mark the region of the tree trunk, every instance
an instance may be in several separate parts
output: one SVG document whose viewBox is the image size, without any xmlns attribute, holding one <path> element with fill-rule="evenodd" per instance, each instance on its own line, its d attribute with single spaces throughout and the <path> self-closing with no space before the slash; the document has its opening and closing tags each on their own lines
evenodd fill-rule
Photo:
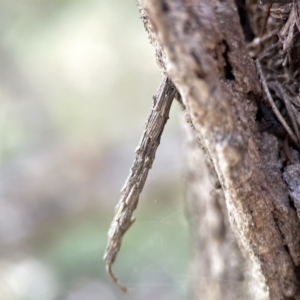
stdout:
<svg viewBox="0 0 300 300">
<path fill-rule="evenodd" d="M 212 300 L 219 299 L 258 299 L 262 297 L 256 293 L 260 290 L 251 286 L 251 277 L 249 273 L 250 267 L 242 255 L 230 226 L 227 212 L 225 204 L 224 194 L 220 186 L 216 186 L 216 176 L 213 169 L 208 169 L 203 157 L 203 152 L 199 146 L 199 144 L 190 128 L 186 128 L 188 138 L 186 156 L 186 177 L 188 182 L 187 193 L 188 218 L 190 225 L 194 254 L 193 270 L 192 271 L 195 279 L 192 285 L 194 287 L 193 294 L 198 296 L 194 299 L 208 299 Z"/>
<path fill-rule="evenodd" d="M 267 7 L 254 6 L 255 1 L 231 0 L 137 0 L 144 24 L 156 51 L 157 61 L 163 72 L 171 79 L 179 93 L 193 136 L 190 140 L 187 162 L 189 179 L 188 196 L 191 224 L 194 240 L 197 279 L 196 286 L 197 299 L 300 299 L 299 277 L 300 249 L 300 230 L 298 213 L 299 193 L 299 155 L 295 150 L 299 145 L 299 136 L 289 131 L 292 121 L 287 122 L 287 131 L 292 142 L 290 148 L 286 132 L 283 137 L 275 132 L 269 133 L 261 130 L 261 122 L 268 117 L 259 117 L 258 110 L 264 112 L 270 108 L 260 108 L 264 99 L 270 99 L 268 88 L 274 86 L 272 96 L 285 98 L 284 93 L 277 85 L 277 81 L 271 81 L 263 75 L 267 69 L 270 75 L 274 70 L 264 56 L 255 63 L 246 42 L 263 34 L 265 25 L 261 16 Z M 285 32 L 296 37 L 297 14 L 296 5 L 285 4 L 277 10 L 282 13 L 282 18 L 288 25 L 283 24 Z M 281 43 L 280 38 L 276 45 L 289 53 L 289 59 L 276 66 L 276 79 L 280 75 L 278 70 L 298 72 L 294 69 L 292 49 L 297 43 Z M 262 41 L 252 52 L 262 52 Z M 272 111 L 270 118 L 274 125 L 277 121 Z M 278 101 L 272 106 L 276 112 Z"/>
</svg>

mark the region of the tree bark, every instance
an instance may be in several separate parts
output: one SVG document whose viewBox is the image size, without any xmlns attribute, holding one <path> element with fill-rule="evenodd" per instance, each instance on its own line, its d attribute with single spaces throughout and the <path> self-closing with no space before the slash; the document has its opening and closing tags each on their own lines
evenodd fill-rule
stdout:
<svg viewBox="0 0 300 300">
<path fill-rule="evenodd" d="M 254 61 L 250 58 L 245 39 L 252 34 L 238 14 L 239 1 L 227 0 L 138 0 L 142 18 L 156 52 L 157 61 L 162 70 L 174 83 L 181 97 L 187 118 L 193 130 L 194 137 L 188 159 L 190 184 L 188 201 L 191 213 L 191 224 L 196 252 L 198 299 L 300 299 L 299 278 L 300 246 L 300 228 L 295 205 L 290 201 L 288 185 L 284 182 L 283 169 L 278 157 L 280 143 L 275 136 L 259 130 L 256 120 L 258 105 L 263 95 L 261 85 Z M 208 167 L 205 175 L 203 165 L 198 155 L 200 147 Z M 209 176 L 216 180 L 212 186 L 206 183 Z M 203 276 L 211 276 L 212 280 L 208 285 Z M 243 254 L 242 258 L 237 243 Z"/>
<path fill-rule="evenodd" d="M 188 184 L 186 193 L 188 212 L 188 217 L 192 239 L 192 248 L 194 251 L 194 259 L 192 271 L 194 280 L 192 283 L 195 299 L 208 299 L 212 300 L 225 299 L 258 299 L 262 296 L 259 288 L 253 286 L 253 281 L 250 273 L 251 265 L 243 257 L 239 248 L 235 237 L 230 227 L 225 201 L 224 194 L 217 181 L 214 169 L 208 168 L 203 156 L 203 152 L 198 141 L 190 128 L 185 128 L 188 138 L 186 156 L 186 176 Z"/>
</svg>

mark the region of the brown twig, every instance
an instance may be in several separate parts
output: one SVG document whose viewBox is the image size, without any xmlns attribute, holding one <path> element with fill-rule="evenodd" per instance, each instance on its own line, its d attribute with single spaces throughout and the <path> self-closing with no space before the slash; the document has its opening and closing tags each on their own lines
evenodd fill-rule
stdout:
<svg viewBox="0 0 300 300">
<path fill-rule="evenodd" d="M 293 8 L 295 12 L 295 22 L 298 29 L 300 32 L 300 22 L 299 9 L 298 0 L 293 0 Z"/>
<path fill-rule="evenodd" d="M 293 108 L 290 100 L 289 97 L 286 92 L 282 86 L 279 82 L 274 83 L 276 84 L 279 91 L 284 102 L 289 116 L 293 126 L 295 132 L 297 137 L 298 143 L 300 142 L 300 136 L 298 124 L 297 124 Z"/>
<path fill-rule="evenodd" d="M 166 77 L 164 77 L 153 99 L 154 99 L 153 106 L 150 111 L 142 138 L 136 150 L 136 157 L 131 168 L 130 174 L 122 190 L 122 196 L 116 208 L 116 212 L 108 233 L 109 238 L 107 247 L 105 251 L 104 258 L 106 262 L 106 268 L 108 273 L 113 281 L 124 293 L 128 289 L 123 285 L 119 283 L 117 278 L 112 271 L 112 266 L 120 249 L 123 236 L 135 220 L 132 215 L 138 203 L 140 193 L 141 193 L 149 171 L 155 158 L 156 151 L 160 142 L 161 135 L 169 115 L 171 105 L 176 92 L 176 89 L 171 81 Z"/>
<path fill-rule="evenodd" d="M 273 4 L 274 3 L 269 3 L 267 8 L 267 12 L 264 18 L 264 21 L 262 26 L 261 29 L 259 36 L 261 38 L 264 34 L 268 20 L 268 19 L 270 15 L 270 11 Z"/>
<path fill-rule="evenodd" d="M 279 121 L 286 130 L 293 142 L 300 148 L 300 146 L 297 138 L 282 116 L 277 107 L 270 93 L 266 80 L 262 71 L 261 66 L 258 60 L 255 61 L 259 75 L 262 85 L 264 91 L 270 104 L 273 111 Z"/>
</svg>

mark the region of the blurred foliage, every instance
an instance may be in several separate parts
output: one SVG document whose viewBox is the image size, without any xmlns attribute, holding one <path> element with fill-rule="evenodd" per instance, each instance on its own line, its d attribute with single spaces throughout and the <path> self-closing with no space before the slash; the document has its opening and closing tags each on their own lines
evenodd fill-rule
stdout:
<svg viewBox="0 0 300 300">
<path fill-rule="evenodd" d="M 1 203 L 0 218 L 0 295 L 2 300 L 48 300 L 65 299 L 69 300 L 118 299 L 187 299 L 189 250 L 188 229 L 184 214 L 180 153 L 181 149 L 180 132 L 178 126 L 178 107 L 174 105 L 170 121 L 162 138 L 161 146 L 136 213 L 137 220 L 124 239 L 121 252 L 114 268 L 120 279 L 130 287 L 131 291 L 127 296 L 120 293 L 107 276 L 102 258 L 107 240 L 107 232 L 119 195 L 119 191 L 128 174 L 152 99 L 160 79 L 159 69 L 156 65 L 153 52 L 143 28 L 135 2 L 93 0 L 83 1 L 47 1 L 43 0 L 5 1 L 0 2 L 1 41 L 0 46 L 0 136 L 1 145 L 0 198 Z"/>
</svg>

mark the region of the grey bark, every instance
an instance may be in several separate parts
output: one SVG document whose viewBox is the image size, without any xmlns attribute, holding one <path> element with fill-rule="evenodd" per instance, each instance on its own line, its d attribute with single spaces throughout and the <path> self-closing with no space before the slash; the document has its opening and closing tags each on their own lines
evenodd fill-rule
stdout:
<svg viewBox="0 0 300 300">
<path fill-rule="evenodd" d="M 194 254 L 194 259 L 192 263 L 192 269 L 194 281 L 192 283 L 194 299 L 258 299 L 262 296 L 258 294 L 259 288 L 253 288 L 250 271 L 251 267 L 248 262 L 244 259 L 239 248 L 235 237 L 230 227 L 227 210 L 225 204 L 224 194 L 217 181 L 215 180 L 216 176 L 213 169 L 207 167 L 204 158 L 203 151 L 191 128 L 187 127 L 186 131 L 188 139 L 186 153 L 186 176 L 188 184 L 186 194 L 189 221 L 192 240 L 192 247 Z"/>
<path fill-rule="evenodd" d="M 180 95 L 195 137 L 191 144 L 192 151 L 189 155 L 189 170 L 190 184 L 188 200 L 191 208 L 191 225 L 194 235 L 197 267 L 198 299 L 300 299 L 298 266 L 300 261 L 300 228 L 295 207 L 290 203 L 288 187 L 284 180 L 278 157 L 278 140 L 272 135 L 260 132 L 255 119 L 259 100 L 263 96 L 260 82 L 254 62 L 249 56 L 236 6 L 233 0 L 185 0 L 138 0 L 139 5 L 145 26 L 156 51 L 157 60 L 162 70 L 174 83 Z M 208 175 L 202 174 L 203 164 L 192 152 L 199 153 L 199 148 L 203 149 Z M 211 176 L 217 178 L 211 193 L 207 193 L 206 177 Z M 214 279 L 208 284 L 203 278 L 208 274 Z M 243 257 L 238 249 L 237 244 L 243 253 Z"/>
</svg>

